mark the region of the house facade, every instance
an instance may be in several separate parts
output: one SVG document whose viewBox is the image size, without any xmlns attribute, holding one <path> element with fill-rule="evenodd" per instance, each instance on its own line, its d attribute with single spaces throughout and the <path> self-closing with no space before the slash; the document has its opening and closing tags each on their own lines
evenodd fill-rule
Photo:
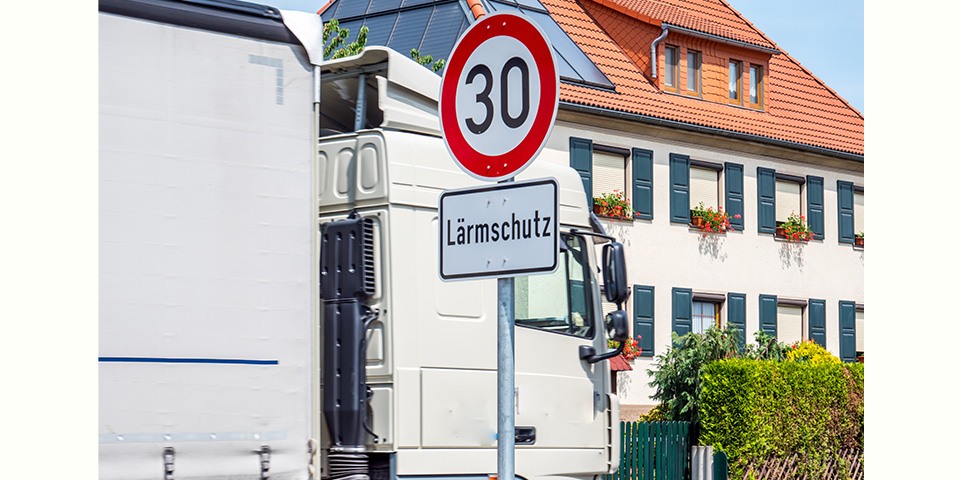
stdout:
<svg viewBox="0 0 960 480">
<path fill-rule="evenodd" d="M 423 54 L 446 59 L 460 34 L 484 12 L 521 12 L 539 24 L 554 46 L 561 75 L 560 112 L 540 160 L 571 166 L 579 172 L 589 198 L 622 191 L 635 214 L 623 219 L 600 210 L 601 225 L 626 246 L 632 295 L 623 308 L 633 316 L 632 331 L 644 352 L 631 363 L 614 362 L 623 419 L 630 420 L 652 407 L 649 367 L 671 344 L 672 333 L 702 332 L 711 326 L 735 325 L 751 343 L 756 331 L 764 331 L 786 342 L 813 339 L 845 361 L 862 361 L 864 349 L 864 249 L 861 238 L 864 227 L 864 117 L 723 0 L 333 0 L 320 11 L 324 21 L 335 18 L 352 31 L 349 42 L 362 24 L 369 27 L 368 45 L 385 45 L 404 53 L 415 47 Z M 700 207 L 727 212 L 732 229 L 721 233 L 695 226 L 692 211 Z M 792 215 L 801 216 L 813 233 L 808 241 L 791 240 L 779 230 Z"/>
</svg>

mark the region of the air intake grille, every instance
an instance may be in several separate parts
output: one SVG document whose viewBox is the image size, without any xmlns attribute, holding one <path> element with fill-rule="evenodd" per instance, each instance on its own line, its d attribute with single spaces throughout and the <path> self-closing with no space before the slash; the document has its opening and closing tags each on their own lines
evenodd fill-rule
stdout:
<svg viewBox="0 0 960 480">
<path fill-rule="evenodd" d="M 374 246 L 374 226 L 372 218 L 364 218 L 362 224 L 362 251 L 363 285 L 363 293 L 369 296 L 375 295 L 375 275 Z"/>
</svg>

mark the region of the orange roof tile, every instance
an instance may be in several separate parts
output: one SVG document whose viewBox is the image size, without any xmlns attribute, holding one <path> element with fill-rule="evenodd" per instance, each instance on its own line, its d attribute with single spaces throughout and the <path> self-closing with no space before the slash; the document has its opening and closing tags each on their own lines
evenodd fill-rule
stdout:
<svg viewBox="0 0 960 480">
<path fill-rule="evenodd" d="M 628 362 L 622 355 L 618 355 L 609 359 L 610 369 L 612 371 L 626 371 L 633 370 L 632 366 Z"/>
<path fill-rule="evenodd" d="M 724 130 L 862 156 L 864 149 L 864 116 L 785 52 L 770 59 L 766 94 L 765 111 L 750 110 L 659 91 L 621 46 L 612 40 L 576 0 L 542 0 L 543 4 L 561 27 L 616 87 L 616 92 L 563 83 L 560 92 L 561 101 Z M 665 22 L 758 45 L 777 49 L 774 43 L 722 0 L 588 0 L 618 12 L 613 24 L 605 20 L 606 28 L 636 29 L 638 20 L 649 24 L 658 15 Z"/>
</svg>

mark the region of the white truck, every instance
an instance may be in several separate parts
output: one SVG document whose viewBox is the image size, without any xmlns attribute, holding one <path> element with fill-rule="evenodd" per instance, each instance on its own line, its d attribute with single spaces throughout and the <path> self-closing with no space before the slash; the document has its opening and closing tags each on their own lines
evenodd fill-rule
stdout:
<svg viewBox="0 0 960 480">
<path fill-rule="evenodd" d="M 457 168 L 444 146 L 437 118 L 438 75 L 385 47 L 368 47 L 358 56 L 323 62 L 320 16 L 229 0 L 100 0 L 99 233 L 99 474 L 101 479 L 485 479 L 496 473 L 496 280 L 442 282 L 438 274 L 437 200 L 441 191 L 480 184 Z M 627 315 L 620 310 L 603 320 L 596 245 L 604 244 L 607 299 L 623 301 L 625 292 L 622 250 L 591 218 L 579 175 L 567 167 L 536 161 L 518 179 L 553 177 L 559 182 L 561 261 L 556 273 L 516 278 L 516 473 L 523 478 L 591 478 L 615 470 L 619 460 L 618 401 L 611 393 L 606 332 L 624 339 Z"/>
</svg>

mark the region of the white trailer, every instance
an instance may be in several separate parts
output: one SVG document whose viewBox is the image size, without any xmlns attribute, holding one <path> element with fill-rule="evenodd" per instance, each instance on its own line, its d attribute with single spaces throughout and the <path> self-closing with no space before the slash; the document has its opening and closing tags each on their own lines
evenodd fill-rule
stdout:
<svg viewBox="0 0 960 480">
<path fill-rule="evenodd" d="M 234 1 L 100 0 L 100 432 L 100 479 L 269 479 L 348 478 L 398 479 L 449 478 L 485 480 L 496 471 L 496 280 L 442 282 L 438 274 L 437 198 L 443 190 L 480 184 L 457 168 L 444 147 L 437 118 L 438 76 L 395 51 L 371 46 L 355 57 L 322 62 L 319 17 Z M 560 185 L 561 264 L 556 273 L 516 278 L 516 472 L 523 478 L 591 478 L 615 470 L 619 459 L 619 412 L 603 353 L 607 348 L 595 246 L 609 239 L 591 218 L 579 175 L 571 169 L 537 161 L 517 179 L 554 177 Z"/>
</svg>

